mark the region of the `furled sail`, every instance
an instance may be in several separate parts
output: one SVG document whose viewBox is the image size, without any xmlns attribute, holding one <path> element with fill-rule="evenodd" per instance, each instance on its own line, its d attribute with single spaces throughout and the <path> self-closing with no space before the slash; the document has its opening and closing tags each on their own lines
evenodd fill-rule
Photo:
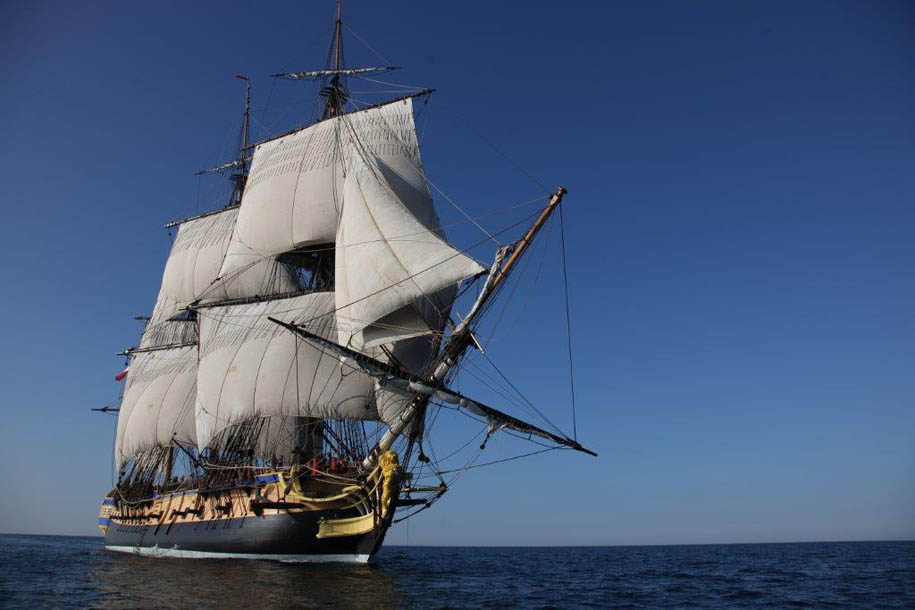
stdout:
<svg viewBox="0 0 915 610">
<path fill-rule="evenodd" d="M 191 444 L 196 442 L 194 415 L 194 405 L 196 393 L 197 351 L 196 345 L 137 353 L 132 355 L 123 399 L 120 407 L 115 452 L 118 469 L 136 453 L 154 446 L 167 446 L 173 441 Z"/>
<path fill-rule="evenodd" d="M 150 321 L 144 330 L 138 346 L 140 350 L 153 349 L 163 347 L 173 347 L 193 345 L 197 343 L 197 329 L 196 320 L 188 318 L 183 319 L 165 320 L 154 323 Z"/>
<path fill-rule="evenodd" d="M 334 293 L 313 293 L 290 298 L 244 304 L 208 307 L 200 310 L 200 358 L 197 388 L 196 424 L 198 445 L 201 450 L 221 431 L 227 427 L 255 416 L 303 416 L 357 420 L 378 420 L 371 378 L 338 358 L 303 341 L 267 318 L 308 320 L 307 325 L 316 335 L 327 336 L 334 333 Z"/>
<path fill-rule="evenodd" d="M 162 283 L 147 333 L 152 332 L 156 326 L 178 314 L 188 305 L 196 301 L 207 302 L 291 292 L 295 291 L 297 286 L 293 276 L 283 265 L 272 259 L 260 259 L 237 270 L 216 282 L 239 211 L 238 207 L 184 221 L 180 226 L 163 273 Z"/>
</svg>

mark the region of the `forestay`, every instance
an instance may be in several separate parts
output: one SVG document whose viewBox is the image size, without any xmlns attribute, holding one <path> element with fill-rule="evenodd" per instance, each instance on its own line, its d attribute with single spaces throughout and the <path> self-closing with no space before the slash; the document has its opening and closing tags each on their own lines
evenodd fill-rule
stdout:
<svg viewBox="0 0 915 610">
<path fill-rule="evenodd" d="M 136 453 L 155 446 L 167 446 L 174 441 L 190 444 L 196 443 L 194 416 L 194 405 L 196 393 L 197 351 L 196 345 L 133 354 L 131 358 L 124 396 L 120 406 L 115 453 L 118 469 Z"/>
</svg>

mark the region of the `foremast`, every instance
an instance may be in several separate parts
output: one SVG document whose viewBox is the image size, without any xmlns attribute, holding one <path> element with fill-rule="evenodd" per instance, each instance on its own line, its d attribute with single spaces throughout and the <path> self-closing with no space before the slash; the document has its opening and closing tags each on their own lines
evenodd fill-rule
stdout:
<svg viewBox="0 0 915 610">
<path fill-rule="evenodd" d="M 233 186 L 233 192 L 225 208 L 234 207 L 240 205 L 249 174 L 251 159 L 249 155 L 251 146 L 250 137 L 250 114 L 251 92 L 250 80 L 248 76 L 238 74 L 234 77 L 245 82 L 245 103 L 243 117 L 239 135 L 238 155 L 236 159 L 199 171 L 194 175 L 202 175 L 222 172 L 231 169 L 236 170 L 229 176 Z M 169 228 L 190 219 L 169 223 L 165 226 Z"/>
</svg>

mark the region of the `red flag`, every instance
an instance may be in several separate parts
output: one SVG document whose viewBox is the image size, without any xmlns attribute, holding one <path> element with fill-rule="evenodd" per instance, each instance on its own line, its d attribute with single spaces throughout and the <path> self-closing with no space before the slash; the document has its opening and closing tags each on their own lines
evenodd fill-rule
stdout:
<svg viewBox="0 0 915 610">
<path fill-rule="evenodd" d="M 240 74 L 237 74 L 236 73 L 235 78 L 246 81 L 249 81 L 249 77 Z"/>
<path fill-rule="evenodd" d="M 117 381 L 121 381 L 125 379 L 128 373 L 129 367 L 125 368 L 122 372 L 117 375 L 116 374 L 115 380 Z"/>
</svg>

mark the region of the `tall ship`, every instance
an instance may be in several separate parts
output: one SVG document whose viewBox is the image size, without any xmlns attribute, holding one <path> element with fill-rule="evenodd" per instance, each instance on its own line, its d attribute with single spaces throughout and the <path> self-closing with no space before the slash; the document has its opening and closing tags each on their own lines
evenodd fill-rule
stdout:
<svg viewBox="0 0 915 610">
<path fill-rule="evenodd" d="M 529 216 L 518 240 L 498 248 L 484 265 L 448 242 L 435 209 L 420 154 L 412 106 L 432 90 L 416 90 L 379 104 L 356 104 L 350 97 L 347 80 L 388 71 L 393 67 L 346 67 L 343 58 L 341 9 L 338 1 L 334 33 L 324 69 L 274 76 L 319 83 L 319 110 L 312 124 L 250 144 L 250 87 L 246 85 L 246 102 L 237 157 L 208 171 L 228 174 L 232 190 L 224 207 L 166 225 L 177 230 L 156 301 L 137 345 L 123 352 L 128 361 L 120 403 L 99 410 L 118 412 L 115 446 L 116 486 L 103 498 L 98 521 L 108 550 L 156 556 L 244 558 L 365 563 L 378 551 L 391 524 L 432 506 L 449 488 L 427 442 L 437 409 L 449 408 L 475 418 L 483 447 L 494 434 L 512 434 L 549 447 L 591 452 L 558 429 L 547 430 L 455 391 L 452 382 L 468 351 L 483 349 L 474 330 L 567 192 L 562 187 L 541 199 L 546 206 Z M 468 305 L 462 313 L 451 310 L 460 294 Z"/>
</svg>

